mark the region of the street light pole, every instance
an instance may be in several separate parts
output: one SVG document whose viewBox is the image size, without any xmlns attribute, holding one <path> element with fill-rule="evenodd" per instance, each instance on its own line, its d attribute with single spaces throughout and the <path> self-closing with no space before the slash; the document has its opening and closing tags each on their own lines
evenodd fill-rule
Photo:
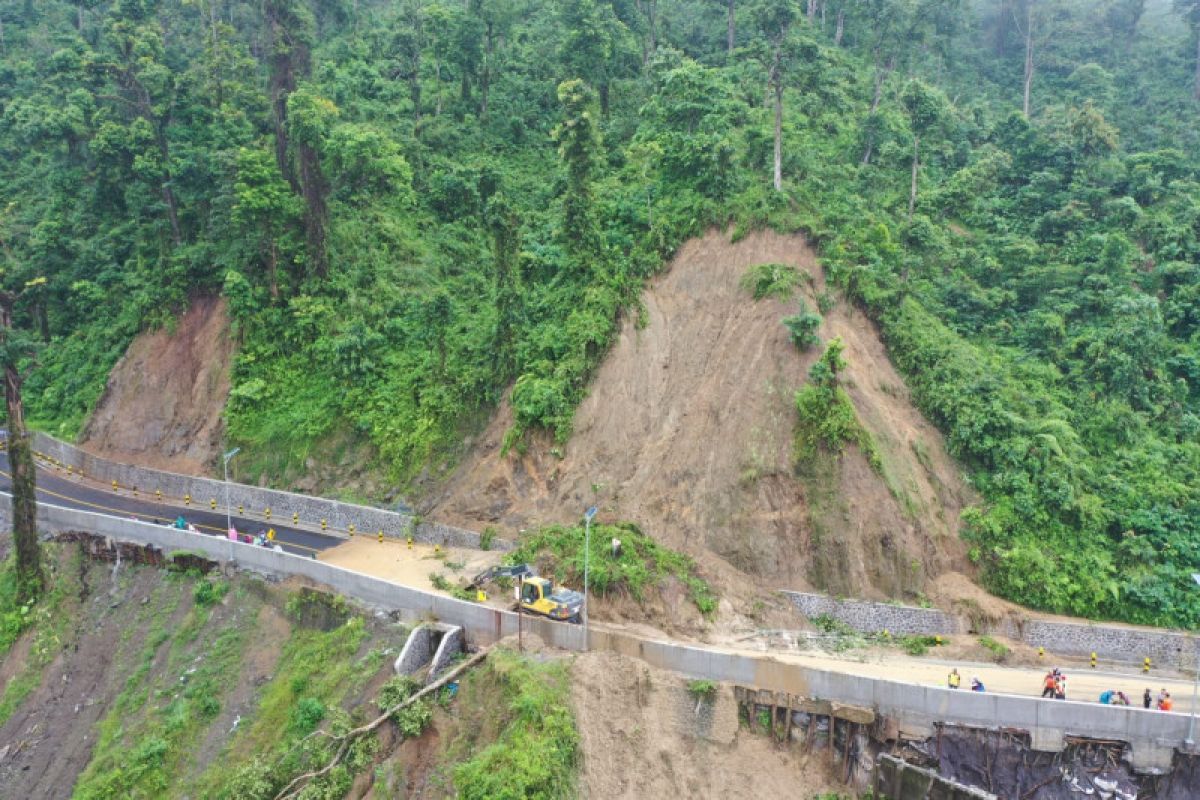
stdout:
<svg viewBox="0 0 1200 800">
<path fill-rule="evenodd" d="M 1197 712 L 1197 696 L 1200 689 L 1200 651 L 1197 647 L 1195 634 L 1193 632 L 1193 655 L 1194 659 L 1193 668 L 1195 673 L 1188 736 L 1185 742 L 1189 748 L 1193 747 L 1195 742 L 1194 738 Z M 1190 577 L 1200 586 L 1200 573 L 1192 573 Z"/>
<path fill-rule="evenodd" d="M 589 582 L 590 538 L 590 524 L 598 509 L 594 506 L 587 509 L 585 513 L 585 568 L 583 617 L 584 635 L 584 647 L 585 651 L 589 649 L 588 621 L 589 617 L 589 594 L 588 590 Z"/>
<path fill-rule="evenodd" d="M 224 479 L 227 511 L 227 531 L 232 528 L 231 519 L 231 505 L 229 484 L 228 469 L 229 461 L 241 451 L 239 446 L 223 454 Z"/>
</svg>

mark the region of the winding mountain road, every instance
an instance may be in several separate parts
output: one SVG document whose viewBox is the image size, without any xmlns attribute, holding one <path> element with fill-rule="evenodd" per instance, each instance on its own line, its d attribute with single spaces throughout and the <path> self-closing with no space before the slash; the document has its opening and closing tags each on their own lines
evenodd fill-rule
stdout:
<svg viewBox="0 0 1200 800">
<path fill-rule="evenodd" d="M 225 509 L 218 504 L 216 510 L 194 504 L 187 507 L 171 497 L 158 501 L 154 497 L 124 489 L 116 492 L 76 475 L 69 477 L 37 459 L 37 498 L 39 502 L 80 510 L 122 517 L 135 517 L 144 521 L 157 521 L 168 524 L 181 515 L 203 533 L 223 537 L 227 531 Z M 252 533 L 271 526 L 276 532 L 275 542 L 293 554 L 312 555 L 341 544 L 342 538 L 289 525 L 233 513 L 230 519 L 238 531 Z M 7 450 L 0 452 L 0 492 L 11 494 L 12 488 Z"/>
</svg>

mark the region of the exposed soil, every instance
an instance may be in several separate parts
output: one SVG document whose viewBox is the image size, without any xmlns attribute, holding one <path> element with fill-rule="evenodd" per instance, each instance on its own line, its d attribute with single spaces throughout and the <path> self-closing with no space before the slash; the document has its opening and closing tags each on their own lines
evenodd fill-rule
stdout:
<svg viewBox="0 0 1200 800">
<path fill-rule="evenodd" d="M 972 498 L 935 430 L 917 412 L 872 323 L 842 301 L 825 316 L 819 334 L 823 342 L 840 335 L 845 343 L 845 384 L 859 416 L 876 441 L 883 460 L 882 476 L 852 447 L 822 474 L 797 477 L 793 464 L 794 391 L 803 385 L 821 347 L 803 353 L 790 343 L 780 318 L 796 312 L 796 301 L 754 300 L 737 285 L 748 267 L 766 262 L 794 264 L 813 279 L 802 291 L 811 310 L 825 285 L 813 252 L 802 237 L 757 231 L 736 243 L 716 230 L 685 244 L 667 270 L 643 293 L 644 326 L 631 316 L 623 322 L 618 341 L 592 381 L 593 391 L 577 411 L 574 435 L 558 457 L 550 441 L 535 439 L 524 454 L 500 455 L 502 437 L 511 423 L 511 410 L 503 406 L 454 474 L 427 502 L 434 517 L 468 526 L 499 525 L 509 534 L 541 523 L 574 521 L 588 505 L 599 504 L 603 518 L 635 521 L 659 541 L 693 554 L 719 585 L 744 596 L 750 589 L 814 587 L 862 597 L 910 596 L 924 591 L 928 579 L 950 570 L 970 573 L 958 532 L 960 511 Z"/>
<path fill-rule="evenodd" d="M 500 562 L 502 552 L 449 548 L 436 554 L 431 545 L 415 543 L 410 550 L 404 542 L 386 539 L 381 543 L 375 537 L 360 534 L 318 554 L 319 560 L 330 564 L 427 591 L 438 591 L 429 578 L 433 574 L 440 574 L 452 584 L 457 584 Z M 495 599 L 497 606 L 507 606 L 507 596 Z"/>
<path fill-rule="evenodd" d="M 0 728 L 0 797 L 69 798 L 77 777 L 90 760 L 95 740 L 95 724 L 104 717 L 123 685 L 148 631 L 147 614 L 153 610 L 149 601 L 161 579 L 156 569 L 134 570 L 106 581 L 107 568 L 90 570 L 91 592 L 78 608 L 78 638 L 73 649 L 56 657 L 43 671 L 42 683 Z M 21 655 L 15 649 L 5 659 L 5 663 Z M 186 612 L 186 602 L 176 612 L 178 616 Z"/>
<path fill-rule="evenodd" d="M 805 756 L 799 748 L 777 748 L 769 737 L 755 735 L 739 727 L 737 703 L 729 686 L 718 686 L 712 699 L 701 699 L 688 692 L 686 679 L 616 654 L 596 652 L 578 656 L 572 668 L 572 700 L 581 742 L 580 796 L 594 798 L 687 797 L 809 797 L 841 788 L 821 756 Z"/>
<path fill-rule="evenodd" d="M 94 454 L 115 460 L 185 474 L 206 474 L 220 451 L 223 427 L 222 414 L 230 387 L 230 363 L 233 349 L 224 299 L 198 296 L 179 320 L 174 330 L 160 329 L 139 334 L 109 375 L 108 383 L 82 434 L 82 446 Z"/>
</svg>

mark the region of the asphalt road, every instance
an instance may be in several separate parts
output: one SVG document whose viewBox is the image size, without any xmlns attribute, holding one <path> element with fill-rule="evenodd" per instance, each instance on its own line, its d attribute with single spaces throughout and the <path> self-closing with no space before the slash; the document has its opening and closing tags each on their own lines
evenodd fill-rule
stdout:
<svg viewBox="0 0 1200 800">
<path fill-rule="evenodd" d="M 169 502 L 159 502 L 140 493 L 136 497 L 124 489 L 116 493 L 75 477 L 69 478 L 37 462 L 37 498 L 38 502 L 120 517 L 135 517 L 144 521 L 170 523 L 181 514 L 204 534 L 223 537 L 227 531 L 225 511 L 219 506 L 215 512 L 207 507 L 185 507 Z M 271 526 L 276 532 L 275 541 L 289 553 L 311 555 L 341 543 L 341 538 L 292 527 L 275 520 L 268 524 L 263 520 L 232 514 L 232 522 L 239 532 L 255 533 L 261 529 Z M 11 494 L 11 481 L 7 451 L 0 453 L 0 492 Z"/>
</svg>

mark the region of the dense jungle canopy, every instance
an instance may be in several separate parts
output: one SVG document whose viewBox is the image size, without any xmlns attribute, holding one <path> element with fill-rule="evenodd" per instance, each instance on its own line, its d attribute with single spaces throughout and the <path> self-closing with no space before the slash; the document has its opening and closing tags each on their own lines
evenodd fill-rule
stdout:
<svg viewBox="0 0 1200 800">
<path fill-rule="evenodd" d="M 31 421 L 59 435 L 74 436 L 101 393 L 109 370 L 139 330 L 172 322 L 194 292 L 225 296 L 239 344 L 227 414 L 229 441 L 283 454 L 295 466 L 332 436 L 369 442 L 381 469 L 402 486 L 448 458 L 511 389 L 514 446 L 537 429 L 569 438 L 573 413 L 623 314 L 636 314 L 640 288 L 681 242 L 713 225 L 803 231 L 818 245 L 829 279 L 876 320 L 923 413 L 939 426 L 984 500 L 968 514 L 965 532 L 990 590 L 1034 607 L 1073 614 L 1196 627 L 1200 598 L 1188 575 L 1200 566 L 1200 1 L 1134 0 L 663 0 L 0 0 L 0 251 L 8 285 L 45 277 L 24 294 L 15 323 L 41 344 L 24 389 Z"/>
</svg>

